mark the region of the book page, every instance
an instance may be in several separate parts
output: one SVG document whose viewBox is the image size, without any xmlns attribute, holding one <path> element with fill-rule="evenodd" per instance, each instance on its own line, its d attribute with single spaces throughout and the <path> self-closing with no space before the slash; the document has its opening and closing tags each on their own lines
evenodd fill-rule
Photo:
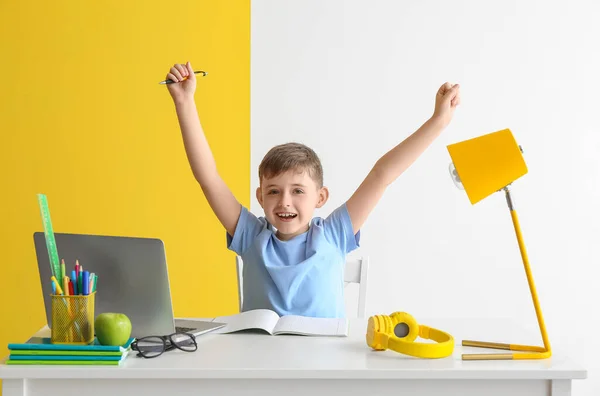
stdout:
<svg viewBox="0 0 600 396">
<path fill-rule="evenodd" d="M 224 323 L 228 324 L 224 327 L 213 331 L 213 333 L 224 334 L 243 330 L 256 329 L 263 330 L 272 335 L 273 330 L 279 318 L 278 314 L 276 312 L 266 309 L 257 309 L 227 316 L 216 317 L 213 321 Z"/>
<path fill-rule="evenodd" d="M 284 334 L 307 335 L 318 336 L 333 336 L 346 337 L 348 334 L 348 320 L 345 318 L 323 318 L 289 315 L 280 318 L 273 331 L 275 335 Z"/>
</svg>

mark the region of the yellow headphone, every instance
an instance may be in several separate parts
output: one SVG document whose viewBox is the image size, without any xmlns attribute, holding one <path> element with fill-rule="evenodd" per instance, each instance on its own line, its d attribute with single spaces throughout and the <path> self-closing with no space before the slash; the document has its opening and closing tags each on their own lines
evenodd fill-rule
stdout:
<svg viewBox="0 0 600 396">
<path fill-rule="evenodd" d="M 366 341 L 368 346 L 376 350 L 383 350 L 390 349 L 404 354 L 422 358 L 441 358 L 449 356 L 453 353 L 454 345 L 454 340 L 452 336 L 446 332 L 423 325 L 418 325 L 415 319 L 410 315 L 404 312 L 395 312 L 390 315 L 378 315 L 369 317 L 366 337 Z M 436 343 L 425 343 L 413 342 L 419 336 L 425 339 L 430 339 L 436 341 Z"/>
</svg>

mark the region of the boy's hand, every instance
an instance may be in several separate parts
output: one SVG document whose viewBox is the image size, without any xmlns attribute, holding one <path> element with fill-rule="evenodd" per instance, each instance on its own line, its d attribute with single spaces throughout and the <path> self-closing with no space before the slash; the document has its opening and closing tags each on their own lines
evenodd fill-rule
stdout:
<svg viewBox="0 0 600 396">
<path fill-rule="evenodd" d="M 178 101 L 193 97 L 196 89 L 196 78 L 191 65 L 189 61 L 185 64 L 176 64 L 170 68 L 170 71 L 165 78 L 175 81 L 175 83 L 167 84 L 168 90 L 174 101 Z"/>
<path fill-rule="evenodd" d="M 439 89 L 436 95 L 435 104 L 435 108 L 433 117 L 440 120 L 445 127 L 449 124 L 453 117 L 455 108 L 460 104 L 460 88 L 459 84 L 451 84 L 447 82 L 439 88 Z"/>
</svg>

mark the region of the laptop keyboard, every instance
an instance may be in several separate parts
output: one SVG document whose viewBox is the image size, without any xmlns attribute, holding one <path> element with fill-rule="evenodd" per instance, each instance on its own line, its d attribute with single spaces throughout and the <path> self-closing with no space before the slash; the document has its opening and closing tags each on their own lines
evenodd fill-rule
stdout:
<svg viewBox="0 0 600 396">
<path fill-rule="evenodd" d="M 195 328 L 181 327 L 176 326 L 175 328 L 176 332 L 183 333 L 188 333 L 193 330 L 197 330 Z"/>
</svg>

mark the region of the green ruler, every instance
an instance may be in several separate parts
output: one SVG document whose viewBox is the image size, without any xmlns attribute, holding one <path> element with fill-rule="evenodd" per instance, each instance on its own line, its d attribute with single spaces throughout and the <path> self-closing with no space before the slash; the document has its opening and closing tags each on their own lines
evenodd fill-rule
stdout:
<svg viewBox="0 0 600 396">
<path fill-rule="evenodd" d="M 47 197 L 43 194 L 38 194 L 38 201 L 42 218 L 47 249 L 49 256 L 51 269 L 53 274 L 60 284 L 63 280 L 59 278 L 61 273 L 58 253 L 53 230 L 48 206 Z"/>
</svg>

